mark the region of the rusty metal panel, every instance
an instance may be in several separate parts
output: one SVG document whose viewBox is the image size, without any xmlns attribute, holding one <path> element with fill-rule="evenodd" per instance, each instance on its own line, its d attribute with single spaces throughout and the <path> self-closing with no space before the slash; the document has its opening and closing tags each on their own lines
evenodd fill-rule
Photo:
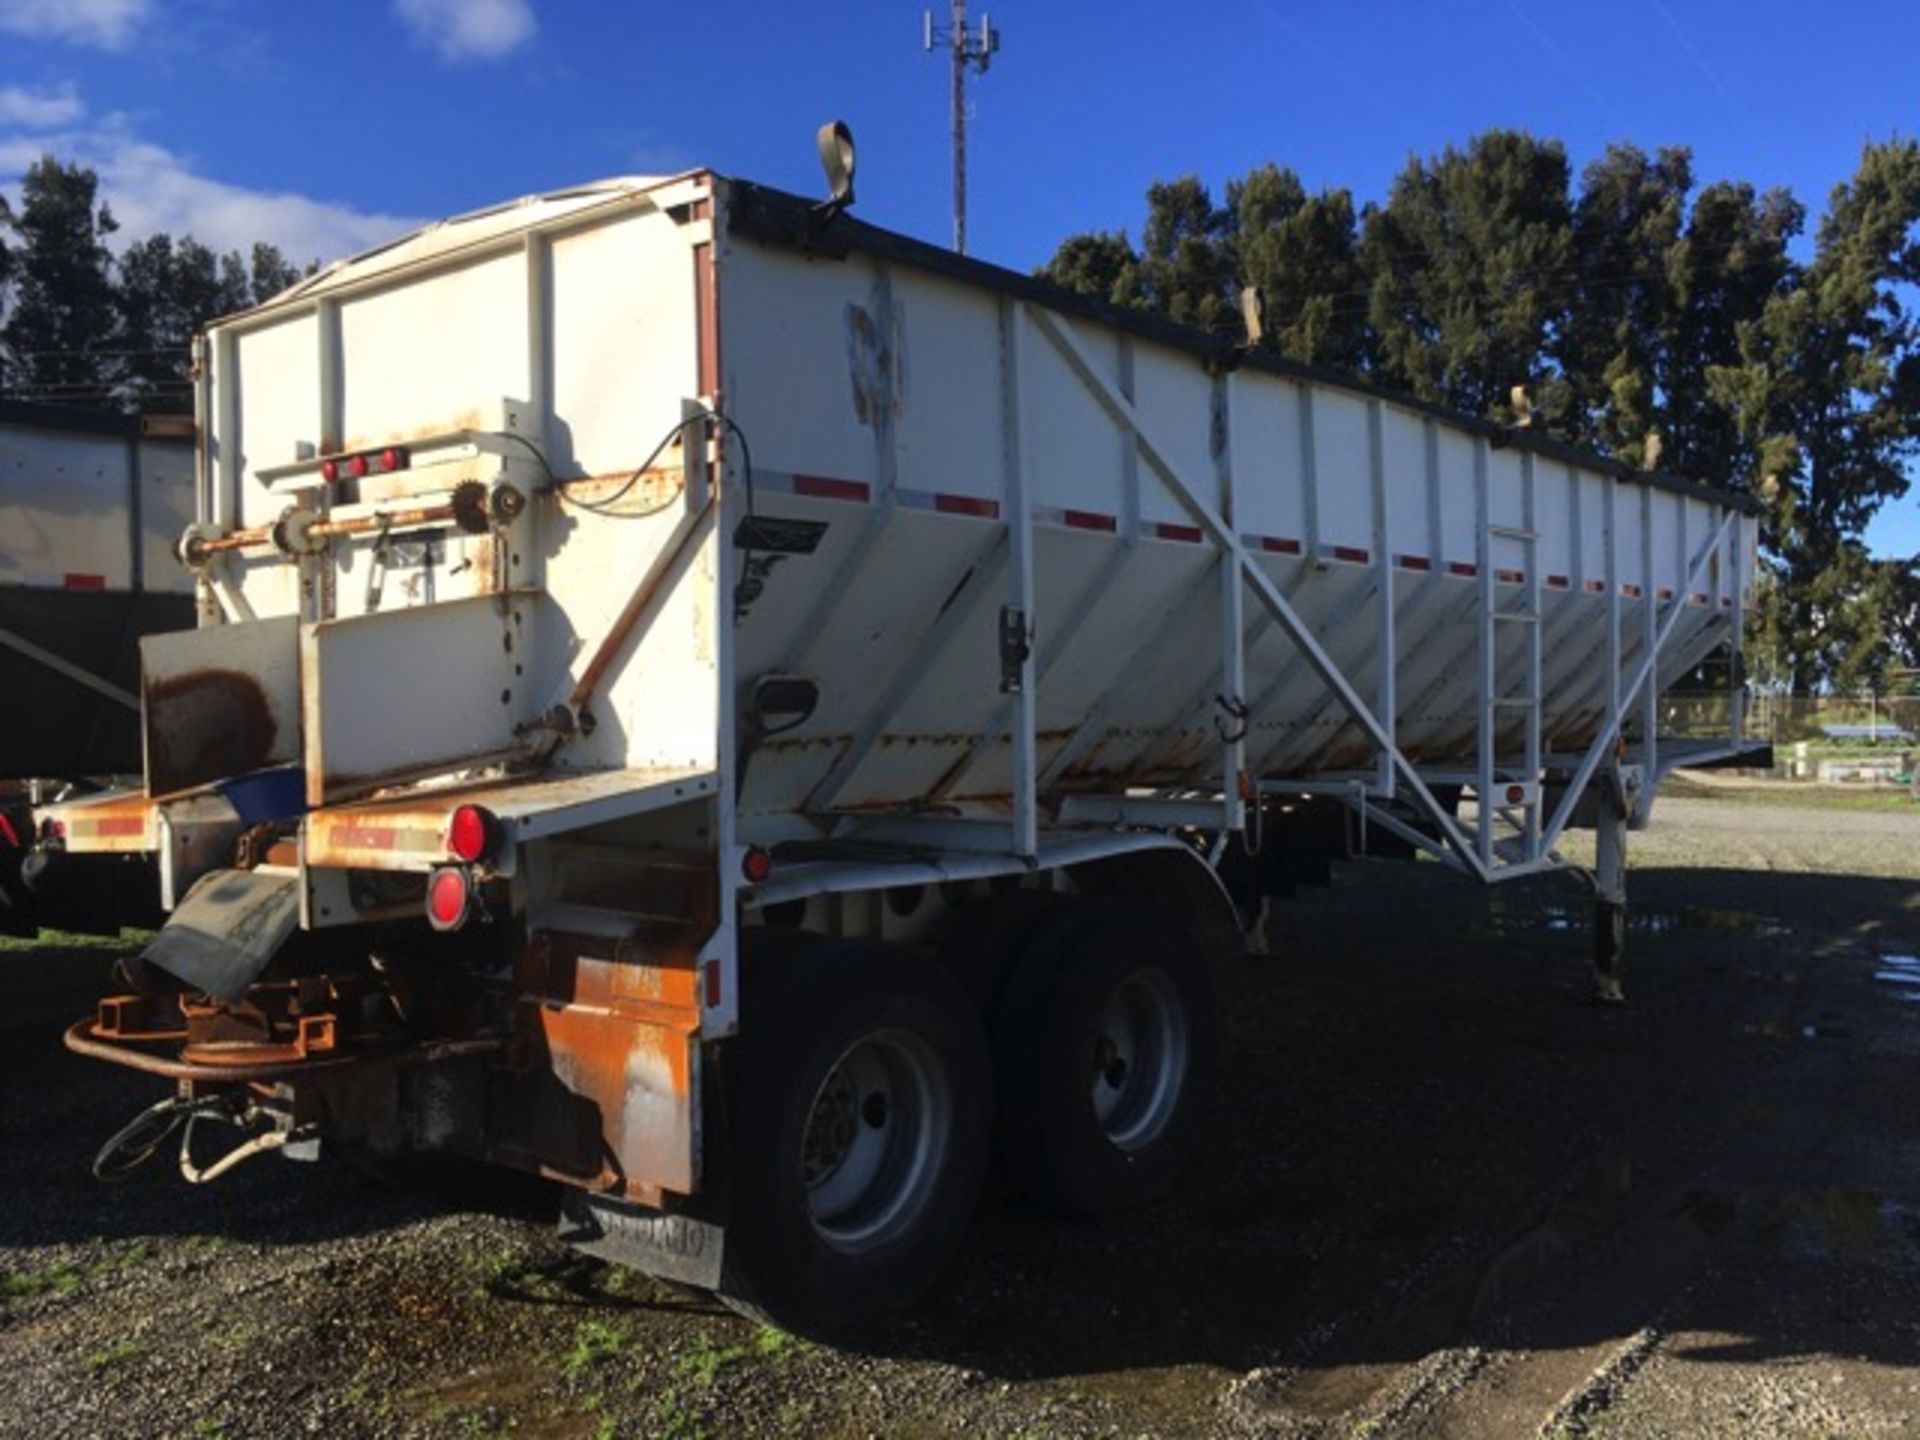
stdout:
<svg viewBox="0 0 1920 1440">
<path fill-rule="evenodd" d="M 301 752 L 301 725 L 298 622 L 293 616 L 149 637 L 142 641 L 142 714 L 148 795 L 165 796 L 265 767 L 297 761 Z"/>
<path fill-rule="evenodd" d="M 596 1109 L 606 1156 L 617 1188 L 635 1199 L 655 1198 L 660 1189 L 691 1194 L 697 1181 L 695 1117 L 698 1073 L 699 995 L 693 948 L 668 942 L 657 945 L 548 933 L 537 940 L 538 973 L 532 976 L 538 1003 L 531 1016 L 554 1077 L 570 1092 Z"/>
</svg>

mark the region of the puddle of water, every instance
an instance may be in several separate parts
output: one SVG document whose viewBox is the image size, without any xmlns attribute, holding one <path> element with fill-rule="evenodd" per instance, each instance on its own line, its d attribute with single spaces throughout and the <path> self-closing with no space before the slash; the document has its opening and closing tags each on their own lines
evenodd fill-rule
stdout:
<svg viewBox="0 0 1920 1440">
<path fill-rule="evenodd" d="M 1697 930 L 1770 939 L 1791 934 L 1790 927 L 1775 919 L 1747 912 L 1694 906 L 1630 908 L 1626 925 L 1630 934 L 1663 935 Z M 1499 935 L 1538 933 L 1586 933 L 1592 929 L 1592 908 L 1588 905 L 1556 901 L 1517 903 L 1496 895 L 1490 897 L 1483 928 Z M 1915 961 L 1915 985 L 1920 988 L 1920 961 Z"/>
<path fill-rule="evenodd" d="M 1920 1003 L 1920 958 L 1908 953 L 1882 953 L 1878 958 L 1878 966 L 1873 975 L 1875 981 L 1891 987 L 1895 998 L 1908 1003 Z"/>
</svg>

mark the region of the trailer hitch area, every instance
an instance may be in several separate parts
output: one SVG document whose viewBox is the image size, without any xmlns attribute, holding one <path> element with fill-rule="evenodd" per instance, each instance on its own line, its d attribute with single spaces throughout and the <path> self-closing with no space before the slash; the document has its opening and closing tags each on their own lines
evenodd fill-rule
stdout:
<svg viewBox="0 0 1920 1440">
<path fill-rule="evenodd" d="M 275 1150 L 292 1159 L 318 1159 L 319 1136 L 314 1126 L 295 1126 L 289 1118 L 254 1103 L 238 1092 L 172 1096 L 147 1108 L 104 1143 L 91 1166 L 96 1179 L 109 1183 L 122 1182 L 156 1156 L 178 1134 L 178 1163 L 181 1174 L 190 1184 L 208 1184 L 250 1158 Z M 242 1130 L 243 1138 L 212 1163 L 203 1166 L 194 1159 L 194 1133 L 201 1123 L 225 1124 Z"/>
</svg>

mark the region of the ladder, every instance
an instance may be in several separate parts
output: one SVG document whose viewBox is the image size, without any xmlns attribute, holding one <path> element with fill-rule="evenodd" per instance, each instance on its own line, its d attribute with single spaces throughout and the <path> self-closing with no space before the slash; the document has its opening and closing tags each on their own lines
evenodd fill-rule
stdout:
<svg viewBox="0 0 1920 1440">
<path fill-rule="evenodd" d="M 1522 863 L 1538 859 L 1542 823 L 1540 778 L 1542 763 L 1542 596 L 1533 455 L 1520 454 L 1522 514 L 1518 524 L 1494 523 L 1490 512 L 1487 441 L 1476 450 L 1477 572 L 1480 588 L 1480 624 L 1477 685 L 1478 748 L 1475 790 L 1478 797 L 1476 847 L 1481 864 L 1491 869 L 1496 859 L 1495 823 L 1503 817 L 1518 833 L 1518 854 L 1506 857 Z M 1503 633 L 1517 626 L 1522 632 L 1523 675 L 1502 675 Z M 1515 713 L 1524 721 L 1523 753 L 1520 757 L 1498 755 L 1499 738 Z M 1517 549 L 1517 564 L 1500 564 L 1495 545 L 1503 543 L 1509 555 Z M 1503 600 L 1502 587 L 1513 592 Z"/>
</svg>

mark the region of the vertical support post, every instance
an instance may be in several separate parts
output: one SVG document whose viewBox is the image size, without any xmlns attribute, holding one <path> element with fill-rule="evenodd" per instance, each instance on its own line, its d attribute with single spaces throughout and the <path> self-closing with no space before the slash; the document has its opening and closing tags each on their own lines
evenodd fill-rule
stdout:
<svg viewBox="0 0 1920 1440">
<path fill-rule="evenodd" d="M 1391 797 L 1396 786 L 1392 750 L 1397 744 L 1397 701 L 1396 686 L 1397 664 L 1395 570 L 1390 546 L 1389 501 L 1384 450 L 1384 404 L 1373 398 L 1367 404 L 1368 455 L 1372 501 L 1372 539 L 1377 575 L 1378 600 L 1376 714 L 1390 744 L 1378 756 L 1376 787 L 1383 797 Z"/>
<path fill-rule="evenodd" d="M 1542 818 L 1541 782 L 1545 694 L 1543 646 L 1546 621 L 1544 612 L 1543 547 L 1540 534 L 1535 456 L 1528 450 L 1521 455 L 1523 513 L 1521 525 L 1530 538 L 1524 542 L 1527 611 L 1535 618 L 1525 627 L 1527 696 L 1524 764 L 1528 798 L 1524 807 L 1523 852 L 1527 862 L 1538 861 Z"/>
<path fill-rule="evenodd" d="M 1598 998 L 1611 1004 L 1625 1000 L 1622 986 L 1626 925 L 1626 841 L 1628 817 L 1633 806 L 1617 764 L 1608 764 L 1594 778 L 1591 789 L 1597 809 L 1593 970 Z"/>
<path fill-rule="evenodd" d="M 1010 296 L 1000 302 L 1002 409 L 1002 462 L 1005 503 L 1010 545 L 1010 578 L 1008 602 L 1002 622 L 1019 626 L 1024 633 L 1010 723 L 1012 762 L 1012 843 L 1015 854 L 1030 858 L 1037 856 L 1037 782 L 1033 591 L 1033 523 L 1022 461 L 1020 361 L 1024 308 Z"/>
<path fill-rule="evenodd" d="M 1640 490 L 1641 556 L 1642 579 L 1641 590 L 1643 654 L 1652 655 L 1656 649 L 1657 617 L 1655 570 L 1653 488 L 1643 485 Z M 1643 764 L 1645 773 L 1650 776 L 1657 774 L 1657 756 L 1658 706 L 1660 691 L 1659 667 L 1657 660 L 1642 692 Z M 1681 515 L 1685 514 L 1685 500 L 1680 502 Z"/>
<path fill-rule="evenodd" d="M 1249 720 L 1246 710 L 1244 587 L 1240 562 L 1230 550 L 1222 549 L 1220 561 L 1223 697 L 1228 702 L 1221 759 L 1224 831 L 1240 832 L 1246 828 L 1246 739 Z M 1223 521 L 1237 533 L 1238 513 L 1233 444 L 1233 374 L 1229 372 L 1216 376 L 1213 386 L 1213 439 Z"/>
<path fill-rule="evenodd" d="M 1474 439 L 1474 493 L 1476 540 L 1476 576 L 1479 590 L 1478 641 L 1476 664 L 1476 692 L 1478 727 L 1478 748 L 1476 770 L 1477 832 L 1476 841 L 1478 857 L 1483 867 L 1492 865 L 1494 818 L 1494 754 L 1497 731 L 1495 671 L 1497 638 L 1494 611 L 1496 599 L 1491 538 L 1489 457 L 1487 442 L 1482 438 Z"/>
<path fill-rule="evenodd" d="M 1728 577 L 1732 599 L 1729 678 L 1729 733 L 1731 742 L 1737 746 L 1744 741 L 1744 613 L 1746 587 L 1744 528 L 1746 520 L 1735 520 L 1730 542 L 1730 562 Z"/>
<path fill-rule="evenodd" d="M 324 299 L 317 302 L 314 313 L 317 343 L 316 359 L 318 385 L 317 444 L 323 454 L 338 451 L 344 443 L 344 419 L 341 388 L 342 370 L 342 343 L 340 306 L 337 300 Z"/>
<path fill-rule="evenodd" d="M 528 403 L 519 432 L 527 436 L 546 455 L 552 455 L 551 438 L 547 430 L 547 418 L 550 408 L 550 380 L 552 361 L 551 306 L 551 244 L 547 236 L 529 232 L 524 243 L 526 320 L 527 330 L 527 366 L 524 392 Z M 707 256 L 696 251 L 695 265 L 707 264 Z"/>
<path fill-rule="evenodd" d="M 1622 668 L 1616 501 L 1618 482 L 1609 478 L 1603 481 L 1603 511 L 1602 520 L 1604 575 L 1607 609 L 1607 667 L 1606 716 L 1609 731 L 1615 733 L 1620 716 L 1620 689 Z"/>
<path fill-rule="evenodd" d="M 1296 388 L 1300 444 L 1301 484 L 1303 500 L 1303 561 L 1309 569 L 1317 562 L 1320 536 L 1318 493 L 1317 453 L 1311 384 L 1299 382 Z"/>
</svg>

